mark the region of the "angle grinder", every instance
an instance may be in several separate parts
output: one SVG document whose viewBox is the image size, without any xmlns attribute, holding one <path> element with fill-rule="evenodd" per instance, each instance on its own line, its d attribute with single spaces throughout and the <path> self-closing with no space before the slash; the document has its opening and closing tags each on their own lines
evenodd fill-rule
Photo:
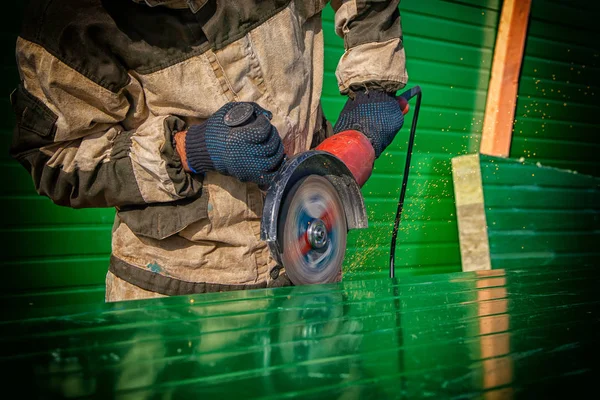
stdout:
<svg viewBox="0 0 600 400">
<path fill-rule="evenodd" d="M 349 130 L 338 133 L 327 139 L 314 149 L 293 156 L 286 161 L 272 182 L 266 195 L 261 225 L 261 239 L 267 242 L 271 255 L 280 266 L 284 267 L 287 275 L 294 285 L 331 283 L 341 280 L 341 269 L 346 249 L 347 234 L 350 229 L 368 228 L 368 221 L 364 201 L 360 189 L 371 175 L 375 158 L 374 150 L 368 138 L 361 131 Z M 417 94 L 417 101 L 408 145 L 406 161 L 396 219 L 392 235 L 392 245 L 390 267 L 390 276 L 394 275 L 394 253 L 397 231 L 405 195 L 413 143 L 421 97 L 420 87 L 416 86 L 397 97 L 404 115 L 409 111 L 408 101 Z"/>
</svg>

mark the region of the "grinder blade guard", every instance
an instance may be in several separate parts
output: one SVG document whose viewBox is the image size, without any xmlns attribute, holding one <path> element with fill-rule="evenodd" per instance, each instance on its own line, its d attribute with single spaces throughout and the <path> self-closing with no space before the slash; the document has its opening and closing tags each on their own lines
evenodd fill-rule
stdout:
<svg viewBox="0 0 600 400">
<path fill-rule="evenodd" d="M 312 150 L 292 156 L 282 168 L 267 191 L 261 225 L 261 239 L 267 242 L 272 256 L 278 264 L 284 267 L 289 278 L 296 285 L 335 282 L 339 279 L 346 246 L 346 240 L 348 229 L 367 228 L 367 216 L 363 198 L 360 189 L 348 167 L 340 160 L 332 154 L 317 150 Z"/>
</svg>

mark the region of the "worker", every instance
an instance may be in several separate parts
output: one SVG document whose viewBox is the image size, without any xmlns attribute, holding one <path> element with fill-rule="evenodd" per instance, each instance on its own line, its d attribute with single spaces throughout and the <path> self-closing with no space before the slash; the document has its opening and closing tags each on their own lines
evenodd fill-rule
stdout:
<svg viewBox="0 0 600 400">
<path fill-rule="evenodd" d="M 106 301 L 290 285 L 283 268 L 275 263 L 259 234 L 264 192 L 287 156 L 306 151 L 334 133 L 352 128 L 363 131 L 370 139 L 378 157 L 402 127 L 403 117 L 394 96 L 407 82 L 398 0 L 378 1 L 333 1 L 336 33 L 344 39 L 345 51 L 335 71 L 340 92 L 347 100 L 334 128 L 326 120 L 320 103 L 323 75 L 324 52 L 321 13 L 327 2 L 323 0 L 267 0 L 261 1 L 209 0 L 31 0 L 15 49 L 21 82 L 10 97 L 17 121 L 11 154 L 31 173 L 37 192 L 68 208 L 115 207 L 116 215 L 112 231 L 112 250 L 106 278 Z"/>
</svg>

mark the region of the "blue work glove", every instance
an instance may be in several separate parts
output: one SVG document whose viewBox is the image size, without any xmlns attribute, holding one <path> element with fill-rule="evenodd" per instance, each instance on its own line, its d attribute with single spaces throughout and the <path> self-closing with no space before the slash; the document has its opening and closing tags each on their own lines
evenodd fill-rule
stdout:
<svg viewBox="0 0 600 400">
<path fill-rule="evenodd" d="M 244 182 L 253 182 L 264 187 L 268 185 L 280 167 L 284 158 L 284 150 L 282 142 L 276 129 L 270 122 L 272 114 L 255 103 L 249 102 L 234 102 L 226 104 L 202 124 L 192 126 L 188 129 L 185 140 L 185 148 L 188 167 L 192 172 L 199 173 L 210 171 L 216 171 L 222 174 L 232 176 Z"/>
<path fill-rule="evenodd" d="M 362 133 L 370 140 L 375 152 L 375 157 L 378 158 L 385 149 L 392 141 L 403 125 L 404 121 L 404 116 L 398 102 L 393 94 L 375 90 L 371 90 L 367 92 L 359 91 L 355 93 L 354 99 L 348 99 L 334 127 L 334 133 L 338 133 L 346 130 L 356 130 Z"/>
</svg>

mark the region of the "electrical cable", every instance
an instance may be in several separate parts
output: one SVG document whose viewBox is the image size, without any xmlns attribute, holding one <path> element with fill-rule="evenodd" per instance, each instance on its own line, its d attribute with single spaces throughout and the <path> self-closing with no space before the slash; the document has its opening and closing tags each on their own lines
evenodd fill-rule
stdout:
<svg viewBox="0 0 600 400">
<path fill-rule="evenodd" d="M 420 86 L 418 85 L 399 95 L 408 101 L 416 95 L 417 97 L 407 150 L 407 154 L 402 183 L 392 235 L 390 254 L 390 278 L 395 278 L 395 253 L 397 237 L 406 191 L 408 180 L 410 164 L 416 129 L 422 94 Z"/>
</svg>

